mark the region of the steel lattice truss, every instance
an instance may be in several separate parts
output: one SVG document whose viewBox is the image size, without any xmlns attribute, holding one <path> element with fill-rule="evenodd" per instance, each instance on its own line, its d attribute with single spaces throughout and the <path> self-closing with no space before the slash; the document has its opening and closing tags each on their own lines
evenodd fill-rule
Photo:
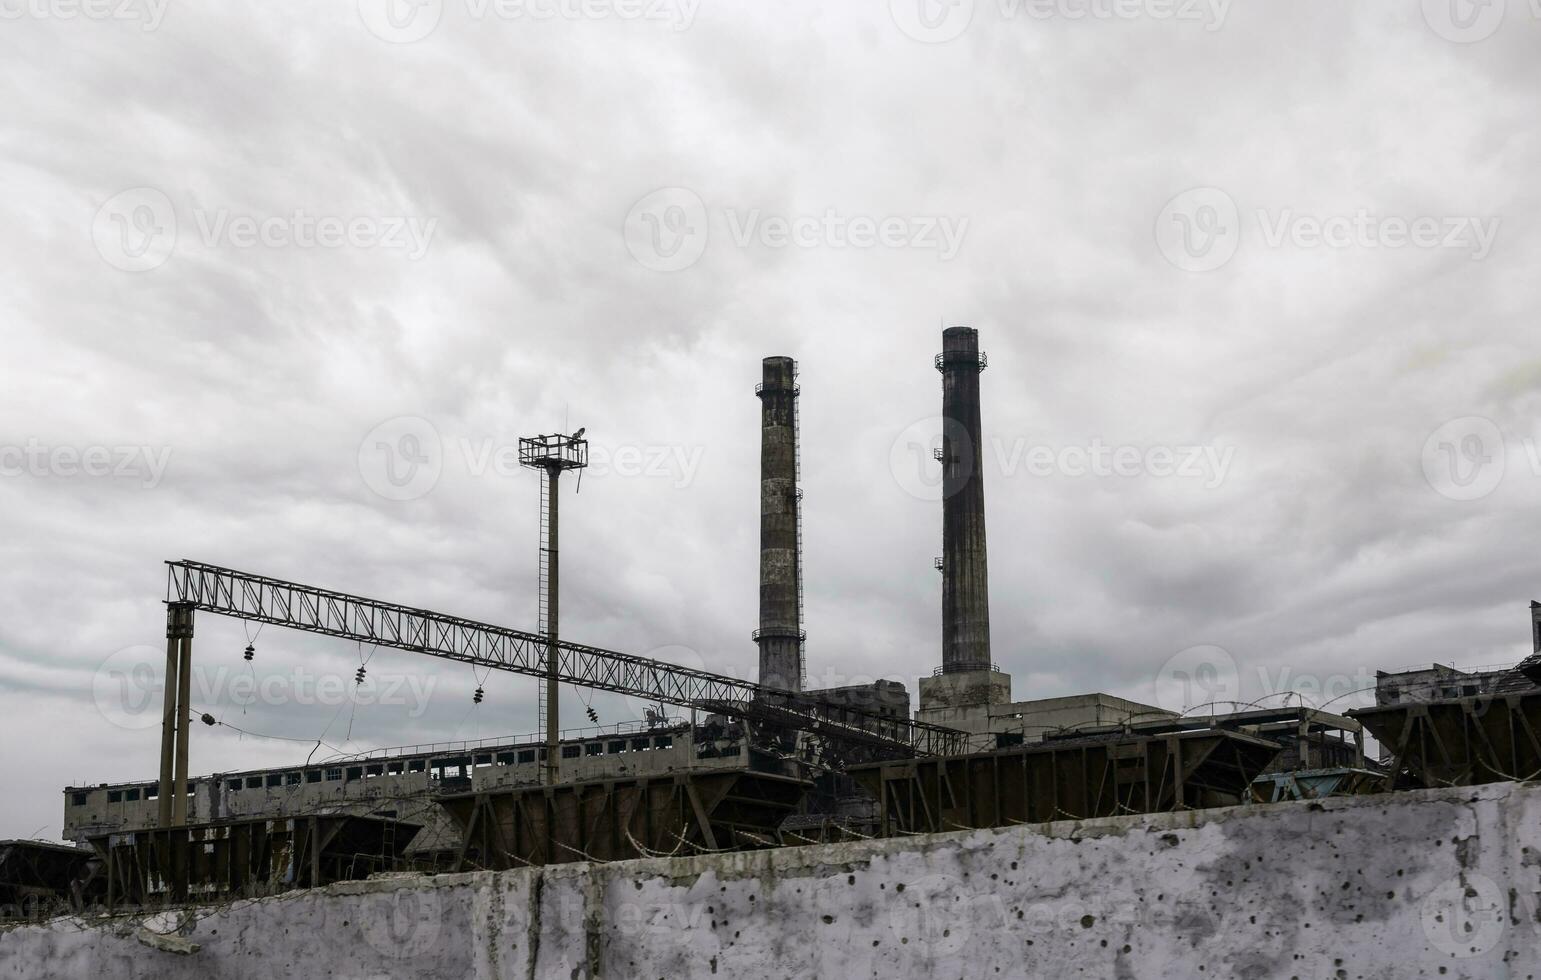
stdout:
<svg viewBox="0 0 1541 980">
<path fill-rule="evenodd" d="M 168 562 L 167 602 L 252 622 L 273 624 L 538 677 L 547 676 L 547 654 L 552 642 L 538 634 L 185 560 Z M 686 707 L 699 708 L 801 730 L 833 739 L 921 755 L 955 755 L 971 750 L 969 733 L 907 719 L 888 718 L 736 678 L 562 640 L 555 641 L 558 679 L 563 683 Z"/>
</svg>

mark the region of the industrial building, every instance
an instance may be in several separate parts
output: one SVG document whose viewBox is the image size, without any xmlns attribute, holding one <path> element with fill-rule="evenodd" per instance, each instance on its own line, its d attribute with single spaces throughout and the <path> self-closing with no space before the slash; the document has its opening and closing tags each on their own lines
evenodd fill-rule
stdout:
<svg viewBox="0 0 1541 980">
<path fill-rule="evenodd" d="M 64 789 L 64 836 L 81 846 L 71 855 L 39 854 L 31 866 L 51 869 L 53 893 L 62 902 L 103 895 L 109 907 L 139 908 L 321 885 L 391 871 L 506 870 L 551 864 L 707 854 L 1352 795 L 1409 787 L 1477 784 L 1541 769 L 1541 745 L 1525 734 L 1541 724 L 1541 702 L 1530 661 L 1505 671 L 1470 674 L 1443 667 L 1380 676 L 1376 707 L 1340 715 L 1299 705 L 1187 716 L 1103 693 L 1013 701 L 1012 678 L 992 659 L 980 379 L 989 363 L 972 328 L 950 327 L 932 364 L 941 376 L 942 535 L 939 657 L 932 675 L 921 678 L 914 712 L 908 689 L 893 681 L 812 691 L 807 685 L 798 364 L 788 356 L 764 358 L 760 379 L 759 612 L 749 638 L 758 649 L 758 678 L 748 681 L 572 642 L 563 636 L 559 615 L 561 478 L 589 465 L 584 430 L 521 439 L 520 461 L 540 477 L 538 630 L 524 631 L 188 560 L 167 562 L 167 658 L 160 778 Z M 542 679 L 541 730 L 527 737 L 403 747 L 258 771 L 189 774 L 188 745 L 196 728 L 187 690 L 197 614 L 225 616 L 383 646 Z M 638 723 L 563 733 L 556 694 L 562 684 L 622 693 L 675 708 Z M 1367 734 L 1384 746 L 1382 765 L 1366 761 Z M 1541 658 L 1541 606 L 1532 605 L 1533 637 Z"/>
</svg>

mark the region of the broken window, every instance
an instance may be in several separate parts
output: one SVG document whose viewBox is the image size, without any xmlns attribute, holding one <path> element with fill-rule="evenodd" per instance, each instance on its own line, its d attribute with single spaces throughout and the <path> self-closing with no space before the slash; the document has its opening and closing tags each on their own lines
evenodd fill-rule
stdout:
<svg viewBox="0 0 1541 980">
<path fill-rule="evenodd" d="M 404 770 L 404 764 L 401 762 L 392 762 L 387 765 L 386 773 L 391 774 L 402 774 Z"/>
<path fill-rule="evenodd" d="M 530 750 L 522 750 L 517 753 L 517 761 L 520 765 L 534 762 L 536 757 L 536 751 L 532 749 Z"/>
<path fill-rule="evenodd" d="M 305 773 L 305 781 L 307 784 L 318 783 L 322 780 L 322 773 L 318 770 L 307 770 Z"/>
<path fill-rule="evenodd" d="M 350 781 L 357 780 L 363 778 L 363 767 L 356 766 L 348 768 L 346 778 Z"/>
<path fill-rule="evenodd" d="M 135 802 L 139 800 L 140 796 L 140 791 L 137 787 L 126 791 L 125 796 L 125 800 L 129 802 Z"/>
<path fill-rule="evenodd" d="M 84 792 L 74 792 L 71 797 L 73 806 L 83 806 L 87 804 L 88 800 L 88 793 Z"/>
<path fill-rule="evenodd" d="M 281 786 L 283 781 L 283 774 L 279 773 L 272 773 L 265 776 L 265 785 L 270 788 Z"/>
<path fill-rule="evenodd" d="M 625 751 L 627 744 L 625 740 L 618 740 L 616 741 L 611 741 L 608 746 L 608 753 L 615 754 Z"/>
<path fill-rule="evenodd" d="M 290 772 L 285 775 L 285 785 L 299 785 L 302 780 L 302 776 L 300 772 Z"/>
<path fill-rule="evenodd" d="M 409 760 L 408 767 L 408 771 L 414 773 L 419 773 L 425 771 L 425 760 L 419 759 Z"/>
<path fill-rule="evenodd" d="M 117 803 L 122 802 L 122 790 L 109 790 L 108 795 L 108 803 Z"/>
<path fill-rule="evenodd" d="M 581 750 L 579 746 L 575 745 L 570 745 L 562 747 L 562 758 L 578 758 L 581 754 Z"/>
<path fill-rule="evenodd" d="M 262 776 L 251 776 L 246 778 L 246 788 L 254 789 L 262 787 Z"/>
<path fill-rule="evenodd" d="M 655 737 L 654 744 L 656 748 L 668 748 L 672 747 L 673 742 L 671 734 Z"/>
</svg>

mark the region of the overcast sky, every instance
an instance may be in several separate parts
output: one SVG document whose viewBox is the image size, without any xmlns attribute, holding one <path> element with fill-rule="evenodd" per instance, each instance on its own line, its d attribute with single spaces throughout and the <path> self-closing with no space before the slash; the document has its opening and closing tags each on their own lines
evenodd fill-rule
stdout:
<svg viewBox="0 0 1541 980">
<path fill-rule="evenodd" d="M 846 4 L 592 0 L 217 4 L 0 0 L 0 216 L 0 560 L 0 753 L 7 782 L 0 837 L 57 836 L 65 784 L 155 777 L 165 560 L 186 557 L 531 629 L 535 624 L 537 478 L 498 461 L 522 434 L 587 427 L 596 465 L 563 499 L 564 636 L 748 677 L 755 663 L 759 358 L 788 353 L 801 362 L 809 674 L 814 685 L 928 674 L 939 658 L 941 512 L 927 442 L 938 433 L 940 326 L 980 329 L 994 655 L 1022 700 L 1097 690 L 1190 706 L 1171 683 L 1201 664 L 1244 701 L 1298 691 L 1319 704 L 1372 681 L 1376 666 L 1510 663 L 1529 651 L 1528 600 L 1541 594 L 1532 509 L 1541 485 L 1541 359 L 1536 352 L 1541 22 L 1527 0 L 1382 4 L 960 0 Z M 248 666 L 240 622 L 198 619 L 196 704 L 230 726 L 196 729 L 194 773 L 301 761 L 310 753 L 531 732 L 536 683 L 386 650 L 369 659 L 370 688 L 352 693 L 357 647 L 269 627 Z M 636 718 L 639 706 L 594 698 L 602 722 Z"/>
</svg>

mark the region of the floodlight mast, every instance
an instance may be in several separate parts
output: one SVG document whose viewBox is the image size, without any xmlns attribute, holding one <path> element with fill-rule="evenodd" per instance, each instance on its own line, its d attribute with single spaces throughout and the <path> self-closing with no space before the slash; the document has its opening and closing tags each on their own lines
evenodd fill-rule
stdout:
<svg viewBox="0 0 1541 980">
<path fill-rule="evenodd" d="M 559 566 L 559 477 L 564 470 L 581 470 L 588 466 L 588 441 L 582 438 L 586 428 L 580 428 L 571 435 L 552 434 L 521 438 L 519 442 L 520 465 L 545 472 L 541 486 L 539 571 L 538 575 L 540 630 L 547 642 L 545 652 L 545 689 L 539 712 L 546 743 L 544 775 L 548 786 L 559 781 Z"/>
</svg>

